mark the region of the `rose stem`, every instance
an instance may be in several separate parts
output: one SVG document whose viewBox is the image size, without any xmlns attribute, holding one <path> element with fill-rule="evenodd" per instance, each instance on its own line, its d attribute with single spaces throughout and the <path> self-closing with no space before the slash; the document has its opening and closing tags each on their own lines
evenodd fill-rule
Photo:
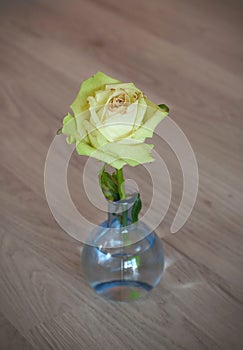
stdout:
<svg viewBox="0 0 243 350">
<path fill-rule="evenodd" d="M 124 179 L 122 167 L 121 169 L 117 169 L 117 174 L 118 188 L 120 199 L 121 200 L 125 199 L 126 197 L 124 182 Z"/>
<path fill-rule="evenodd" d="M 126 199 L 126 194 L 125 192 L 124 179 L 122 167 L 121 169 L 117 169 L 117 174 L 118 188 L 120 199 L 121 200 Z M 126 209 L 124 211 L 125 206 L 122 206 L 122 223 L 121 223 L 123 227 L 126 227 L 127 225 L 128 213 Z"/>
</svg>

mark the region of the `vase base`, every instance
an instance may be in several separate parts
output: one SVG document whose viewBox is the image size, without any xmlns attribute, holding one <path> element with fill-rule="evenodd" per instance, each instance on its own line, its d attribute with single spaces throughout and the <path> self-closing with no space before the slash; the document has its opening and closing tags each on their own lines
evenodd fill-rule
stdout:
<svg viewBox="0 0 243 350">
<path fill-rule="evenodd" d="M 149 285 L 149 284 L 137 281 L 123 280 L 116 280 L 112 281 L 97 284 L 97 285 L 93 286 L 97 294 L 101 295 L 103 297 L 116 301 L 131 301 L 142 298 L 151 290 L 152 290 L 153 286 Z"/>
</svg>

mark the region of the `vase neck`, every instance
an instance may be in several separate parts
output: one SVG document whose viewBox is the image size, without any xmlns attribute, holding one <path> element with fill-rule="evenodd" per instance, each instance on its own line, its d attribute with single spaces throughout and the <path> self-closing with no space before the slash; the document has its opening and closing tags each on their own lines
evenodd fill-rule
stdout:
<svg viewBox="0 0 243 350">
<path fill-rule="evenodd" d="M 126 199 L 114 202 L 108 201 L 108 226 L 111 227 L 124 227 L 130 225 L 132 222 L 132 210 L 134 203 L 138 196 L 138 193 L 134 193 L 136 194 L 128 195 Z"/>
</svg>

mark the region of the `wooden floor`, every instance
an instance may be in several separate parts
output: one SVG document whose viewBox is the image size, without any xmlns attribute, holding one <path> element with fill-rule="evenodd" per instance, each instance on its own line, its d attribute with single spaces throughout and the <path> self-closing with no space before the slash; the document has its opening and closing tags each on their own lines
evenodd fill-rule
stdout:
<svg viewBox="0 0 243 350">
<path fill-rule="evenodd" d="M 0 281 L 0 350 L 53 349 L 73 350 L 120 349 L 180 349 L 187 350 L 216 349 L 243 349 L 243 292 L 242 272 L 243 194 L 242 178 L 243 170 L 243 49 L 242 43 L 243 21 L 242 1 L 220 0 L 125 0 L 121 1 L 107 0 L 0 0 L 0 59 L 1 81 L 0 90 L 1 124 L 0 149 L 1 158 Z M 182 182 L 179 164 L 169 146 L 156 139 L 156 146 L 161 152 L 170 172 L 173 188 L 172 202 L 168 214 L 156 231 L 163 237 L 167 266 L 161 283 L 145 301 L 126 304 L 108 302 L 93 294 L 83 277 L 80 259 L 80 244 L 62 231 L 53 218 L 45 199 L 43 177 L 46 153 L 64 115 L 78 90 L 80 81 L 99 70 L 124 81 L 132 81 L 157 103 L 167 103 L 171 109 L 171 115 L 187 136 L 195 152 L 199 166 L 200 180 L 198 197 L 193 213 L 184 227 L 176 234 L 169 234 L 169 228 L 177 210 L 182 191 Z M 104 215 L 92 208 L 83 192 L 80 178 L 86 159 L 73 155 L 70 166 L 69 181 L 72 197 L 80 211 L 90 219 L 95 216 L 99 221 Z M 141 184 L 144 199 L 150 185 L 144 179 Z"/>
</svg>

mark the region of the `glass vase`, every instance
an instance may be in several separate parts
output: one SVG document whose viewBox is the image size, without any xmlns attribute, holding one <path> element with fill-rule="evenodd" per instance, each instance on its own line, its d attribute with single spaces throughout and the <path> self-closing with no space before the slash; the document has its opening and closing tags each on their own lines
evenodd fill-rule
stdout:
<svg viewBox="0 0 243 350">
<path fill-rule="evenodd" d="M 164 253 L 161 241 L 155 232 L 151 232 L 148 226 L 141 221 L 132 223 L 132 210 L 138 194 L 130 194 L 125 200 L 114 202 L 108 202 L 108 219 L 104 222 L 91 233 L 83 249 L 82 256 L 82 265 L 84 274 L 91 287 L 100 295 L 109 299 L 119 301 L 129 301 L 138 299 L 143 297 L 159 283 L 164 269 Z"/>
</svg>

